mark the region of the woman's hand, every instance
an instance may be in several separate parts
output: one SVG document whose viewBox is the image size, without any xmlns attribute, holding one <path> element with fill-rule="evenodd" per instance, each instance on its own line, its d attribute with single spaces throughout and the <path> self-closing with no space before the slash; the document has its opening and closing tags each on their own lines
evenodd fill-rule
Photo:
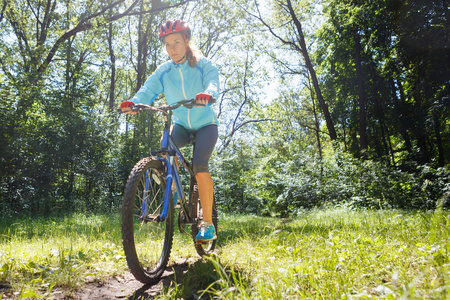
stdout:
<svg viewBox="0 0 450 300">
<path fill-rule="evenodd" d="M 133 106 L 134 108 L 135 103 L 131 101 L 125 101 L 121 103 L 120 108 L 121 111 L 127 114 L 137 114 L 137 112 L 136 111 L 132 111 Z"/>
<path fill-rule="evenodd" d="M 196 96 L 196 107 L 201 106 L 206 106 L 209 102 L 212 97 L 212 94 L 210 93 L 198 93 Z"/>
</svg>

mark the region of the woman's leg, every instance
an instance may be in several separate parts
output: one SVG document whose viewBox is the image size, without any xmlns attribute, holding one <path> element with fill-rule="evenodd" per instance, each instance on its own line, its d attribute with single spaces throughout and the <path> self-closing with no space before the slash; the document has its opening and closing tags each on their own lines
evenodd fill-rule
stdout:
<svg viewBox="0 0 450 300">
<path fill-rule="evenodd" d="M 213 197 L 214 193 L 213 186 L 213 181 L 211 176 L 209 172 L 201 172 L 196 174 L 196 178 L 198 186 L 199 195 L 203 211 L 203 221 L 207 222 L 212 224 L 212 215 Z"/>
<path fill-rule="evenodd" d="M 177 124 L 173 124 L 170 130 L 172 138 L 175 143 L 179 149 L 185 146 L 189 143 L 190 137 L 190 131 L 189 131 L 182 126 Z M 177 193 L 176 188 L 175 181 L 173 181 L 172 186 L 173 196 L 175 201 L 180 197 Z M 177 170 L 179 170 L 179 166 L 177 157 L 176 155 L 174 160 L 176 165 Z"/>
<path fill-rule="evenodd" d="M 177 124 L 173 124 L 171 128 L 171 136 L 178 148 L 182 148 L 188 144 L 190 135 L 190 131 L 186 129 L 182 126 Z"/>
<path fill-rule="evenodd" d="M 218 133 L 218 129 L 216 125 L 209 125 L 198 130 L 196 134 L 196 143 L 193 156 L 193 165 L 198 185 L 199 195 L 203 211 L 203 221 L 212 224 L 212 212 L 214 191 L 213 186 L 213 181 L 209 171 L 208 162 L 217 141 Z"/>
</svg>

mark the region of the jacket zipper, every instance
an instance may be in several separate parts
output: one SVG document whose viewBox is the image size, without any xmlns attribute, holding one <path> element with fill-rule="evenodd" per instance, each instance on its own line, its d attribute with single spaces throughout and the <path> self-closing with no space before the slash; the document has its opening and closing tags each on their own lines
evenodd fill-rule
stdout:
<svg viewBox="0 0 450 300">
<path fill-rule="evenodd" d="M 180 75 L 181 79 L 182 90 L 184 98 L 187 99 L 184 86 L 184 79 L 181 68 L 178 68 L 179 70 Z M 188 108 L 187 116 L 188 126 L 192 129 L 193 129 L 190 122 L 190 111 Z"/>
</svg>

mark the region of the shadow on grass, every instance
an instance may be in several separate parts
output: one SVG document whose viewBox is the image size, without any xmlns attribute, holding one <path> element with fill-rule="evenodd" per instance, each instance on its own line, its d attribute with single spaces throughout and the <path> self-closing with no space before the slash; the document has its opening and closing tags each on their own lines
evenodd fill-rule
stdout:
<svg viewBox="0 0 450 300">
<path fill-rule="evenodd" d="M 247 274 L 239 270 L 223 266 L 217 256 L 212 258 L 204 260 L 200 259 L 194 263 L 185 263 L 169 266 L 160 281 L 154 285 L 145 285 L 126 299 L 151 299 L 162 296 L 166 299 L 205 299 L 220 298 L 221 293 L 225 293 L 232 290 L 234 294 L 249 296 L 250 292 L 246 289 L 250 286 L 250 280 Z M 268 242 L 272 237 L 275 239 L 281 236 L 296 235 L 319 235 L 327 238 L 330 231 L 338 230 L 353 226 L 352 224 L 334 223 L 315 224 L 310 222 L 292 222 L 291 220 L 269 219 L 260 219 L 245 218 L 230 222 L 230 220 L 223 222 L 223 227 L 219 227 L 218 236 L 219 234 L 218 248 L 237 242 L 241 239 L 261 239 L 268 238 Z"/>
<path fill-rule="evenodd" d="M 211 299 L 215 296 L 219 296 L 220 292 L 230 287 L 241 286 L 248 286 L 248 282 L 242 278 L 247 278 L 242 272 L 225 267 L 220 264 L 217 257 L 214 258 L 200 259 L 192 264 L 187 262 L 180 264 L 176 264 L 168 267 L 159 282 L 153 285 L 144 285 L 127 298 L 127 300 L 142 300 L 153 299 L 157 297 L 163 297 L 167 299 Z"/>
</svg>

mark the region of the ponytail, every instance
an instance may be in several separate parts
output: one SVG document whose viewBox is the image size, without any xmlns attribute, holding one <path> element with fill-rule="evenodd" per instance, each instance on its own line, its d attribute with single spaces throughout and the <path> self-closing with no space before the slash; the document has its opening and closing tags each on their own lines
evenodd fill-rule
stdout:
<svg viewBox="0 0 450 300">
<path fill-rule="evenodd" d="M 187 59 L 190 67 L 194 68 L 198 63 L 198 61 L 201 57 L 202 56 L 201 51 L 194 47 L 190 45 L 187 46 L 186 57 Z"/>
</svg>

